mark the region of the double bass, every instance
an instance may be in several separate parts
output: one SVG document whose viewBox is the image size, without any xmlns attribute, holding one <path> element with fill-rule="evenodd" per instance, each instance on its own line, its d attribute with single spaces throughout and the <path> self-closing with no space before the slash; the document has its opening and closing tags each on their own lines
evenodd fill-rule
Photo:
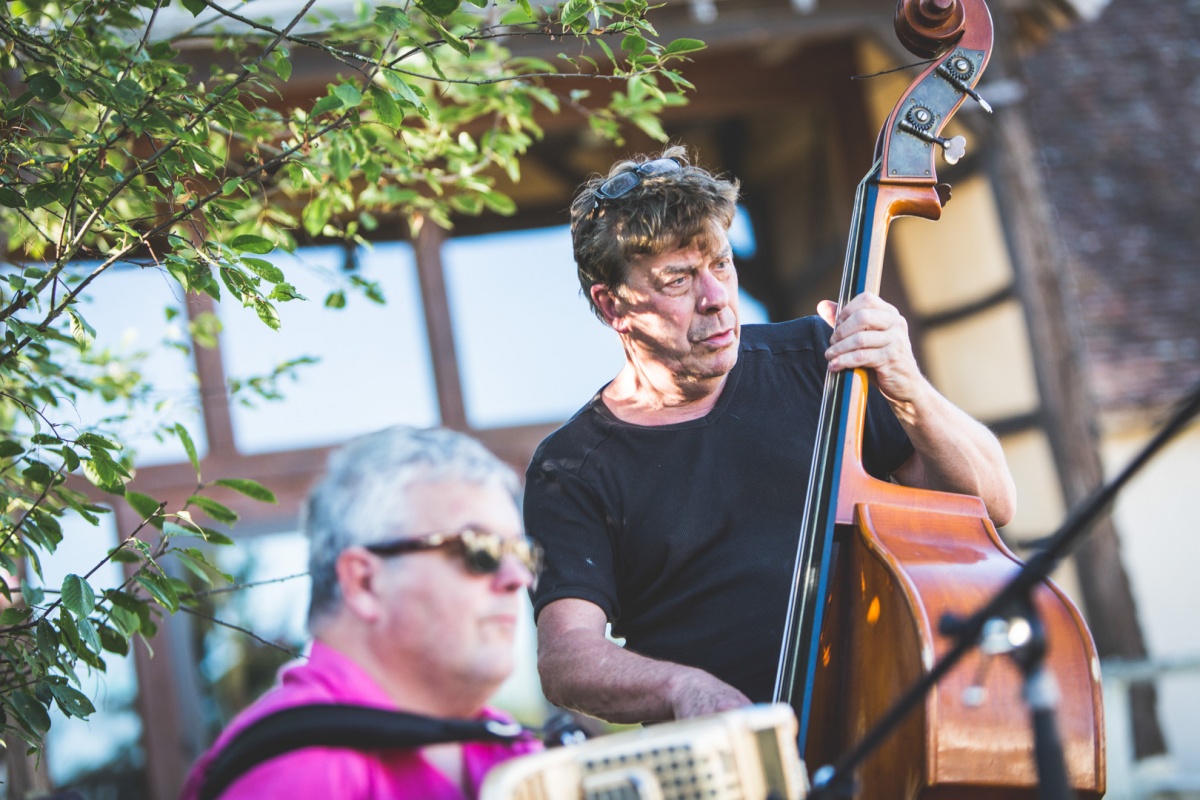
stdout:
<svg viewBox="0 0 1200 800">
<path fill-rule="evenodd" d="M 861 457 L 868 374 L 863 369 L 827 375 L 774 697 L 793 706 L 800 723 L 800 747 L 810 767 L 826 764 L 851 747 L 951 647 L 952 639 L 938 630 L 942 619 L 963 618 L 982 606 L 1020 569 L 1020 562 L 999 538 L 981 498 L 898 486 L 867 475 Z M 975 89 L 992 51 L 992 20 L 984 0 L 899 0 L 894 25 L 905 48 L 931 62 L 898 100 L 879 136 L 874 165 L 858 187 L 839 300 L 842 305 L 861 292 L 878 292 L 889 222 L 903 215 L 938 220 L 950 189 L 937 181 L 935 159 L 940 152 L 951 164 L 963 155 L 964 140 L 940 136 L 949 119 L 967 98 L 986 105 Z M 1016 660 L 974 651 L 955 666 L 856 773 L 856 797 L 866 800 L 993 800 L 1034 797 L 1039 792 L 1033 734 L 1022 694 L 1023 674 Z M 1031 594 L 1029 616 L 1039 623 L 1045 645 L 1039 669 L 1058 680 L 1057 726 L 1065 763 L 1065 780 L 1080 798 L 1099 798 L 1105 791 L 1105 770 L 1099 661 L 1082 615 L 1059 588 L 1046 581 Z"/>
</svg>

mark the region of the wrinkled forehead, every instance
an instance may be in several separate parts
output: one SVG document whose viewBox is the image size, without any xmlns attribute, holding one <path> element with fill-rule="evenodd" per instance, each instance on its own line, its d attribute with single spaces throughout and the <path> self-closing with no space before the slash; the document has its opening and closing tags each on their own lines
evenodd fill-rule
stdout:
<svg viewBox="0 0 1200 800">
<path fill-rule="evenodd" d="M 704 256 L 714 256 L 722 254 L 728 247 L 728 241 L 725 224 L 719 220 L 711 218 L 685 226 L 665 230 L 657 235 L 640 237 L 632 236 L 628 238 L 623 249 L 626 263 L 631 263 L 642 257 L 652 257 L 675 251 L 695 250 Z"/>
</svg>

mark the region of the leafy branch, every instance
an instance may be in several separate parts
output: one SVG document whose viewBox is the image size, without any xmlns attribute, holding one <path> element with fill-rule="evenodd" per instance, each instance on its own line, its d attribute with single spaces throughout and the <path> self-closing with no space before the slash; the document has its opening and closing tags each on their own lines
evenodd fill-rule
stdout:
<svg viewBox="0 0 1200 800">
<path fill-rule="evenodd" d="M 392 5 L 364 4 L 347 20 L 314 14 L 312 0 L 280 22 L 256 19 L 217 0 L 12 0 L 0 14 L 0 419 L 0 572 L 0 734 L 39 747 L 48 728 L 51 703 L 71 717 L 92 713 L 78 671 L 104 671 L 108 655 L 126 655 L 135 638 L 150 643 L 163 613 L 199 613 L 208 592 L 236 589 L 213 558 L 238 514 L 212 495 L 229 490 L 254 501 L 275 502 L 270 490 L 250 479 L 201 480 L 195 445 L 183 425 L 170 421 L 158 434 L 178 440 L 196 471 L 195 492 L 173 506 L 132 489 L 136 457 L 120 432 L 122 422 L 146 408 L 154 386 L 135 364 L 102 346 L 82 304 L 117 266 L 159 270 L 181 296 L 233 297 L 271 328 L 279 328 L 278 303 L 304 301 L 275 256 L 312 240 L 361 244 L 383 224 L 411 232 L 427 220 L 450 228 L 458 215 L 512 214 L 516 205 L 498 186 L 520 180 L 522 160 L 550 114 L 575 113 L 594 133 L 619 143 L 629 125 L 665 139 L 657 115 L 683 100 L 690 85 L 677 69 L 703 44 L 692 40 L 662 41 L 648 19 L 647 0 L 570 0 L 538 10 L 527 0 L 419 0 Z M 57 556 L 74 521 L 97 525 L 117 502 L 128 503 L 138 518 L 93 568 L 46 587 L 44 562 Z M 278 378 L 306 362 L 298 358 L 267 376 L 231 383 L 231 391 L 276 397 Z M 545 59 L 516 51 L 553 40 L 571 41 L 571 53 Z M 188 348 L 214 340 L 220 323 L 193 319 Z M 292 78 L 301 64 L 324 68 L 327 82 L 318 89 Z M 99 586 L 100 568 L 111 562 L 125 570 L 113 586 Z M 112 412 L 102 420 L 79 420 L 89 398 Z M 352 275 L 347 282 L 375 299 L 379 289 Z M 340 286 L 323 299 L 333 309 L 346 303 Z"/>
</svg>

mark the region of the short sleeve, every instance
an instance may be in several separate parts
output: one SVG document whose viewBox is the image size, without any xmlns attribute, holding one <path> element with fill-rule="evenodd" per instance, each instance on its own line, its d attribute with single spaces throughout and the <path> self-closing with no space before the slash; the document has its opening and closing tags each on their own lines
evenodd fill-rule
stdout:
<svg viewBox="0 0 1200 800">
<path fill-rule="evenodd" d="M 883 394 L 873 385 L 869 388 L 863 447 L 864 466 L 868 473 L 884 481 L 907 460 L 915 450 Z"/>
<path fill-rule="evenodd" d="M 613 547 L 609 529 L 609 515 L 595 490 L 576 475 L 536 456 L 527 473 L 523 509 L 527 534 L 541 545 L 544 551 L 544 569 L 532 594 L 535 618 L 546 605 L 558 599 L 575 598 L 593 602 L 604 611 L 609 621 L 615 621 L 621 615 L 617 597 Z"/>
<path fill-rule="evenodd" d="M 885 480 L 909 458 L 915 450 L 883 394 L 871 383 L 869 387 L 863 445 L 864 468 L 875 478 Z M 832 330 L 828 324 L 819 318 L 811 318 L 820 322 L 813 327 L 819 345 L 812 350 L 815 373 L 824 376 L 828 366 L 823 352 L 828 348 Z"/>
</svg>

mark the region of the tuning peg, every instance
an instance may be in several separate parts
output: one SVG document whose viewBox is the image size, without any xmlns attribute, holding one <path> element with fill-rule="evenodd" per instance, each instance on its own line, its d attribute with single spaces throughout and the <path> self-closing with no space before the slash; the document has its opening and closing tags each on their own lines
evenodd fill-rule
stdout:
<svg viewBox="0 0 1200 800">
<path fill-rule="evenodd" d="M 927 123 L 924 116 L 917 112 L 927 111 L 921 107 L 911 111 L 909 117 L 916 117 L 917 123 L 908 118 L 901 119 L 898 124 L 899 129 L 909 133 L 927 142 L 939 145 L 943 150 L 943 157 L 948 164 L 955 165 L 966 153 L 966 139 L 962 136 L 958 136 L 948 139 L 933 134 L 928 128 L 932 121 L 932 116 Z"/>
<path fill-rule="evenodd" d="M 973 99 L 989 114 L 993 113 L 993 107 L 980 95 L 972 88 L 968 87 L 964 87 L 964 92 Z"/>
<path fill-rule="evenodd" d="M 933 137 L 933 141 L 938 144 L 943 148 L 943 156 L 946 162 L 951 165 L 955 164 L 964 157 L 966 150 L 966 138 L 960 135 L 947 140 L 941 137 Z"/>
<path fill-rule="evenodd" d="M 972 98 L 988 113 L 993 113 L 993 109 L 967 82 L 975 73 L 976 69 L 972 61 L 960 52 L 947 61 L 937 67 L 936 72 L 960 91 Z"/>
</svg>

